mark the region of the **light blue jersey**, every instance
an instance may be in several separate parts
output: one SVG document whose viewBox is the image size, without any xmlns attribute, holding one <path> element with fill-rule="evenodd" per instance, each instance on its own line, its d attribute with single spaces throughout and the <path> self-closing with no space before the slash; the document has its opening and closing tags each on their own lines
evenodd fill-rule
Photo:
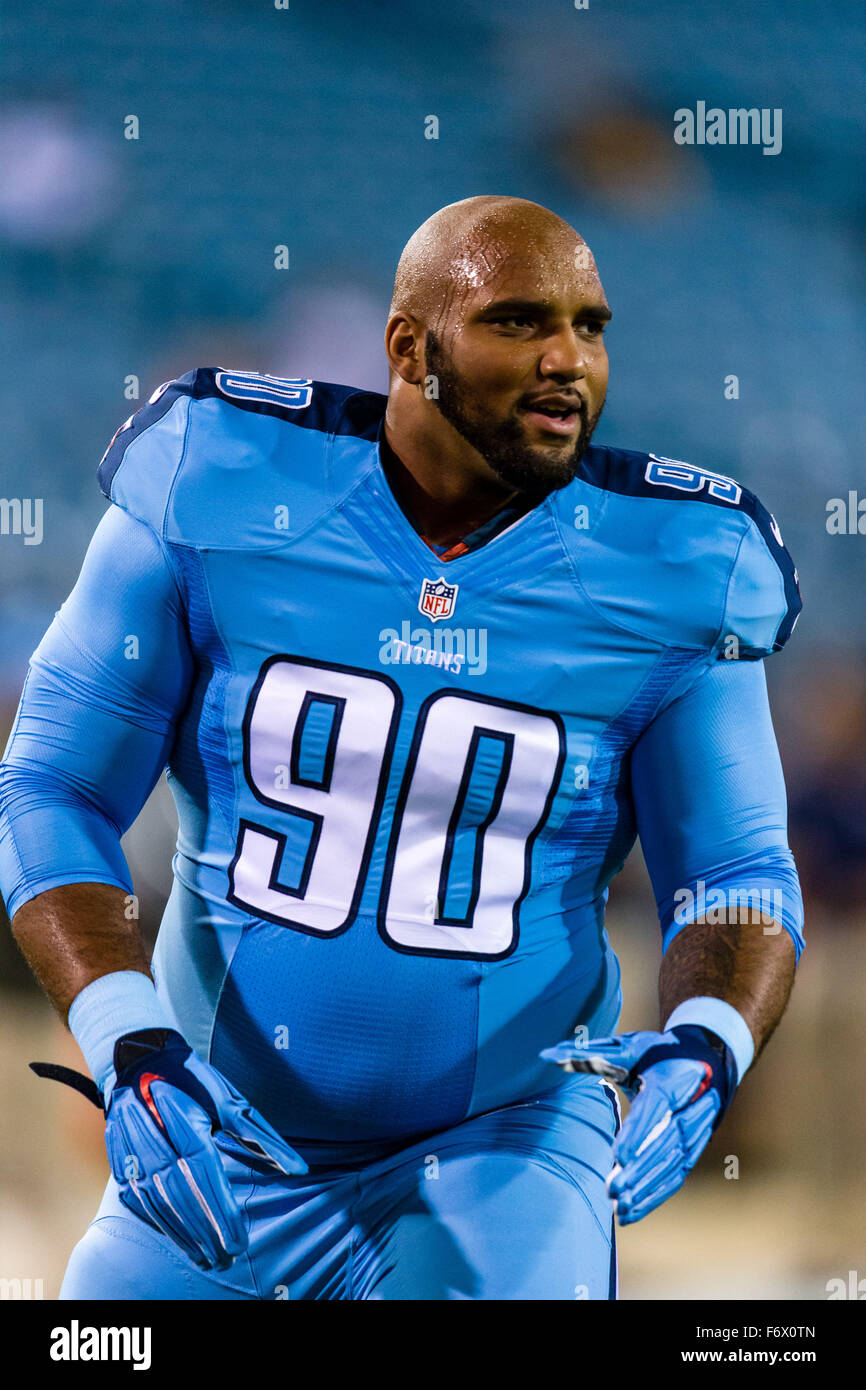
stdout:
<svg viewBox="0 0 866 1390">
<path fill-rule="evenodd" d="M 173 887 L 155 949 L 154 977 L 184 1036 L 307 1156 L 367 1158 L 558 1084 L 561 1073 L 537 1054 L 584 1024 L 590 1037 L 614 1032 L 620 1008 L 619 970 L 603 924 L 608 887 L 639 832 L 655 890 L 665 947 L 711 893 L 759 893 L 801 951 L 802 906 L 785 830 L 785 796 L 759 659 L 785 644 L 800 607 L 795 573 L 774 521 L 751 494 L 729 479 L 656 455 L 591 446 L 575 479 L 479 547 L 443 563 L 413 529 L 390 490 L 379 455 L 385 397 L 344 387 L 203 368 L 165 386 L 115 436 L 99 469 L 110 508 L 95 534 L 79 581 L 34 655 L 2 771 L 0 882 L 9 912 L 48 887 L 81 880 L 132 886 L 119 843 L 166 765 L 180 820 Z"/>
</svg>

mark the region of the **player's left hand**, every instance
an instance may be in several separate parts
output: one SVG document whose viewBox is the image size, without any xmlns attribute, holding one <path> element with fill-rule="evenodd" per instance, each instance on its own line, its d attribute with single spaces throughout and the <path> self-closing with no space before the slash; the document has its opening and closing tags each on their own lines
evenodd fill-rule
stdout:
<svg viewBox="0 0 866 1390">
<path fill-rule="evenodd" d="M 694 1025 L 680 1025 L 667 1032 L 640 1031 L 578 1043 L 572 1039 L 540 1052 L 543 1059 L 561 1064 L 566 1071 L 594 1073 L 617 1083 L 634 1102 L 614 1144 L 614 1166 L 606 1183 L 621 1226 L 641 1220 L 680 1188 L 729 1105 L 737 1085 L 736 1063 L 729 1047 L 708 1030 Z"/>
</svg>

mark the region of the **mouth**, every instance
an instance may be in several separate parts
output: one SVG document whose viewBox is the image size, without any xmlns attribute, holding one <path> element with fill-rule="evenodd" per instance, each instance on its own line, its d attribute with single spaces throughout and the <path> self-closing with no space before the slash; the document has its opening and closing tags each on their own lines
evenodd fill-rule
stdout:
<svg viewBox="0 0 866 1390">
<path fill-rule="evenodd" d="M 580 406 L 572 401 L 552 399 L 540 400 L 531 405 L 520 407 L 520 414 L 539 430 L 544 433 L 568 437 L 573 435 L 579 430 L 582 420 L 582 414 Z"/>
</svg>

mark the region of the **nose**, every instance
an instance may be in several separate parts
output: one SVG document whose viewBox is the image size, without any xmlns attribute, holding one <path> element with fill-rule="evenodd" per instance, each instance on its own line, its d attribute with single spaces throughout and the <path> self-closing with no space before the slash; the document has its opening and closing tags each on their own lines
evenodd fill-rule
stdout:
<svg viewBox="0 0 866 1390">
<path fill-rule="evenodd" d="M 587 373 L 588 343 L 576 333 L 573 326 L 569 324 L 547 338 L 539 365 L 539 373 L 545 377 L 552 377 L 571 382 L 583 378 Z"/>
</svg>

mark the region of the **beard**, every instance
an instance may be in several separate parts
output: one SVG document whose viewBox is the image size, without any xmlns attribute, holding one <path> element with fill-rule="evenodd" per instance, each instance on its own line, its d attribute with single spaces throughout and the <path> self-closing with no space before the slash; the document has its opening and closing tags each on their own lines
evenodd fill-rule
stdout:
<svg viewBox="0 0 866 1390">
<path fill-rule="evenodd" d="M 591 416 L 581 409 L 579 431 L 573 446 L 534 446 L 527 443 L 518 414 L 504 420 L 494 417 L 485 407 L 483 399 L 445 357 L 441 344 L 433 331 L 427 330 L 425 344 L 427 372 L 438 380 L 438 397 L 433 400 L 442 415 L 452 426 L 481 456 L 498 477 L 511 488 L 529 493 L 546 492 L 562 488 L 574 480 L 604 407 Z"/>
</svg>

